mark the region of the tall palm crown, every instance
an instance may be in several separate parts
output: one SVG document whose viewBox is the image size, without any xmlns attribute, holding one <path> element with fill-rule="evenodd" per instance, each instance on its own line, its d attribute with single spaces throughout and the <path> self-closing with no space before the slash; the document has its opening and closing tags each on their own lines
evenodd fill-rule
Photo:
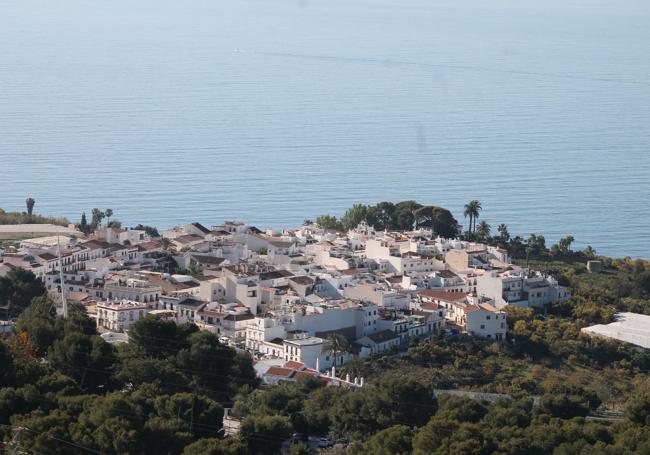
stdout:
<svg viewBox="0 0 650 455">
<path fill-rule="evenodd" d="M 472 200 L 464 206 L 464 216 L 470 218 L 469 232 L 475 232 L 476 226 L 476 219 L 479 218 L 480 212 L 482 209 L 481 203 L 477 200 Z"/>
<path fill-rule="evenodd" d="M 500 223 L 497 229 L 499 233 L 500 239 L 504 243 L 509 241 L 510 239 L 510 235 L 508 230 L 507 225 L 502 223 L 501 225 Z"/>
<path fill-rule="evenodd" d="M 110 218 L 113 214 L 113 210 L 109 208 L 105 210 L 104 214 L 107 219 L 107 225 L 110 224 Z"/>
<path fill-rule="evenodd" d="M 484 220 L 479 223 L 479 224 L 477 229 L 476 229 L 478 237 L 481 239 L 486 239 L 490 236 L 491 230 L 491 225 Z"/>
<path fill-rule="evenodd" d="M 348 351 L 350 347 L 348 340 L 341 334 L 331 334 L 328 338 L 323 349 L 326 352 L 331 352 L 334 358 L 333 361 L 333 365 L 337 365 L 337 358 L 339 353 Z"/>
</svg>

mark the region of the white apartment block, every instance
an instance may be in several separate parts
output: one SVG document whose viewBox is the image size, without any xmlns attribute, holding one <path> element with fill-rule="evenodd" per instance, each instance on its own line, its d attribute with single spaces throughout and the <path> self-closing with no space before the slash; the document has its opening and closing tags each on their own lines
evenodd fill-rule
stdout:
<svg viewBox="0 0 650 455">
<path fill-rule="evenodd" d="M 138 302 L 126 300 L 120 300 L 118 301 L 110 301 L 97 303 L 96 310 L 97 325 L 106 329 L 117 332 L 124 332 L 135 322 L 145 317 L 149 311 L 149 307 L 145 304 Z"/>
<path fill-rule="evenodd" d="M 568 299 L 572 296 L 567 288 L 558 285 L 557 281 L 550 277 L 545 277 L 538 273 L 532 273 L 526 268 L 510 268 L 503 271 L 488 271 L 476 277 L 476 290 L 477 294 L 494 300 L 497 308 L 502 308 L 509 304 L 525 307 L 543 308 L 544 306 Z"/>
</svg>

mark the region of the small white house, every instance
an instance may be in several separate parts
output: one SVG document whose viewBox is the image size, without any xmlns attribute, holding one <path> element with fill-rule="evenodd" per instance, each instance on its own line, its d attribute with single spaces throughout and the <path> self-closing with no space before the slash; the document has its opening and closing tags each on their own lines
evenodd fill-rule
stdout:
<svg viewBox="0 0 650 455">
<path fill-rule="evenodd" d="M 129 328 L 135 322 L 147 316 L 149 309 L 147 305 L 140 302 L 125 300 L 113 301 L 97 303 L 96 310 L 97 326 L 116 332 L 123 332 Z"/>
<path fill-rule="evenodd" d="M 288 339 L 283 340 L 284 352 L 284 360 L 289 361 L 301 362 L 311 368 L 318 368 L 328 367 L 328 363 L 325 359 L 322 351 L 325 341 L 319 337 L 305 336 L 300 338 Z"/>
<path fill-rule="evenodd" d="M 389 351 L 394 346 L 396 349 L 400 344 L 400 336 L 390 330 L 382 330 L 382 331 L 362 337 L 356 342 L 366 348 L 372 353 L 381 353 Z"/>
</svg>

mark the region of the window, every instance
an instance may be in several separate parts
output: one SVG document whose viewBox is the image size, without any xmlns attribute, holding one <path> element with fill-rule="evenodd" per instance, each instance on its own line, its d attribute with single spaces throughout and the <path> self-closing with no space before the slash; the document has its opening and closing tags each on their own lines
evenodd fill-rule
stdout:
<svg viewBox="0 0 650 455">
<path fill-rule="evenodd" d="M 485 329 L 485 325 L 483 324 L 481 324 L 480 327 L 481 329 Z"/>
<path fill-rule="evenodd" d="M 488 314 L 486 317 L 487 320 L 490 320 L 491 318 L 490 314 L 489 316 Z"/>
</svg>

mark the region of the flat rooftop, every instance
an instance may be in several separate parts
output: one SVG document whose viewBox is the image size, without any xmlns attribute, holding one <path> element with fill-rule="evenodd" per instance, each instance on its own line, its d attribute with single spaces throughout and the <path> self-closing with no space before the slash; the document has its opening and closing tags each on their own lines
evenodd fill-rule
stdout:
<svg viewBox="0 0 650 455">
<path fill-rule="evenodd" d="M 633 344 L 650 350 L 650 316 L 636 313 L 626 312 L 624 313 L 618 313 L 615 315 L 616 321 L 605 325 L 601 324 L 583 328 L 582 332 L 597 336 L 614 339 Z"/>
</svg>

